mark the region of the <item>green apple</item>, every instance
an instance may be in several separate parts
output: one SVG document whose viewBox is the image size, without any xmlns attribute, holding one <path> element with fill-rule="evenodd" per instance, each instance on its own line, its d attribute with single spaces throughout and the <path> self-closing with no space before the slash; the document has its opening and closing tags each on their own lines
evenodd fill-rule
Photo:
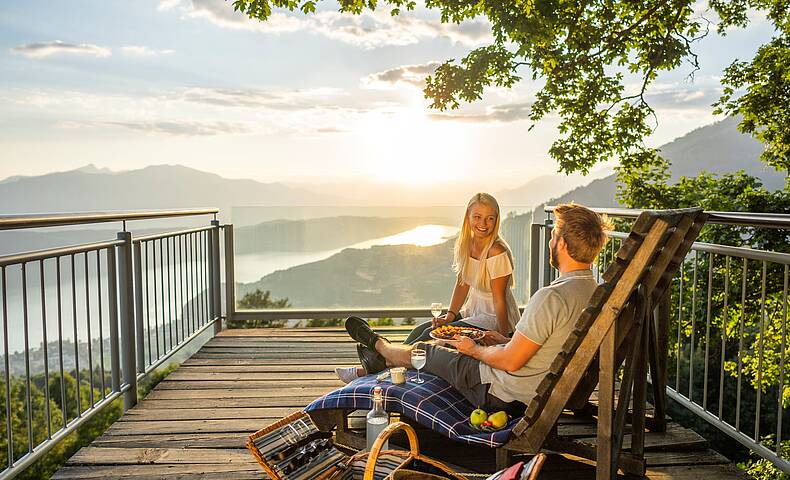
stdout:
<svg viewBox="0 0 790 480">
<path fill-rule="evenodd" d="M 474 426 L 479 426 L 488 419 L 488 414 L 483 410 L 477 407 L 470 415 L 470 423 Z"/>
<path fill-rule="evenodd" d="M 499 429 L 503 427 L 507 424 L 508 420 L 508 416 L 506 412 L 502 411 L 498 411 L 498 412 L 491 414 L 488 418 L 494 428 Z"/>
</svg>

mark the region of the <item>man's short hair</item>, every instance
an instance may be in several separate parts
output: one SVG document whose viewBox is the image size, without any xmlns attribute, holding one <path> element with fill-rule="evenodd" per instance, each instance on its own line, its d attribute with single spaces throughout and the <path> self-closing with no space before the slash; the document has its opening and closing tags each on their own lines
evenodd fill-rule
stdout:
<svg viewBox="0 0 790 480">
<path fill-rule="evenodd" d="M 559 205 L 554 209 L 555 223 L 559 236 L 564 239 L 567 245 L 569 255 L 575 260 L 582 263 L 592 263 L 607 241 L 606 230 L 612 230 L 613 226 L 606 215 L 600 215 L 581 205 L 571 203 Z"/>
</svg>

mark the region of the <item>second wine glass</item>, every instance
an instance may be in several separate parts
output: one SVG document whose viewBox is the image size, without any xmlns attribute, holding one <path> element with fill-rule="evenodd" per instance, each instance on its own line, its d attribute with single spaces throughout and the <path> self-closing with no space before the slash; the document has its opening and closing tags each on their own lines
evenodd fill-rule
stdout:
<svg viewBox="0 0 790 480">
<path fill-rule="evenodd" d="M 412 377 L 410 380 L 417 384 L 421 384 L 425 382 L 420 377 L 420 370 L 425 366 L 426 362 L 426 351 L 423 349 L 414 348 L 411 353 L 411 364 L 417 371 L 416 377 Z"/>
<path fill-rule="evenodd" d="M 431 303 L 431 305 L 430 310 L 433 317 L 432 321 L 432 325 L 433 327 L 437 327 L 438 326 L 437 321 L 438 317 L 441 315 L 443 307 L 442 303 L 438 302 L 433 302 L 435 303 Z"/>
</svg>

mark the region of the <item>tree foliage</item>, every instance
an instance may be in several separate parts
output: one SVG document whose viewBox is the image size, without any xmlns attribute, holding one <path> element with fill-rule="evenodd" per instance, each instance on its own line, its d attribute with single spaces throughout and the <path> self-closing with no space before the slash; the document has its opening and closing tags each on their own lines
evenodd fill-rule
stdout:
<svg viewBox="0 0 790 480">
<path fill-rule="evenodd" d="M 61 379 L 60 373 L 51 373 L 48 380 L 49 392 L 49 402 L 47 403 L 44 387 L 45 379 L 43 374 L 31 377 L 29 393 L 31 407 L 28 411 L 28 385 L 23 379 L 11 376 L 8 387 L 10 392 L 11 432 L 11 441 L 14 460 L 18 460 L 28 452 L 29 443 L 28 432 L 32 432 L 31 442 L 34 448 L 46 439 L 48 434 L 47 409 L 48 405 L 50 414 L 49 428 L 53 435 L 64 426 L 64 411 L 66 421 L 73 421 L 80 411 L 84 412 L 91 404 L 90 372 L 86 369 L 81 371 L 81 379 L 78 390 L 76 380 L 73 374 L 66 371 Z M 120 399 L 116 399 L 94 415 L 92 419 L 54 445 L 50 451 L 21 473 L 15 478 L 32 479 L 48 478 L 64 464 L 66 460 L 80 448 L 88 444 L 119 418 L 122 412 L 122 404 Z M 6 428 L 6 404 L 5 395 L 1 395 L 0 403 L 0 465 L 7 465 L 9 437 Z M 93 391 L 93 399 L 97 402 L 102 398 L 100 389 L 95 383 Z M 0 390 L 5 391 L 6 385 L 4 379 L 0 384 Z M 28 414 L 33 429 L 28 430 Z M 80 405 L 77 404 L 77 394 L 80 398 Z"/>
<path fill-rule="evenodd" d="M 618 158 L 624 171 L 652 160 L 655 153 L 642 142 L 655 126 L 654 112 L 645 96 L 659 72 L 674 70 L 686 63 L 691 76 L 700 64 L 693 48 L 695 41 L 708 33 L 709 21 L 695 13 L 692 0 L 659 0 L 635 2 L 620 0 L 575 1 L 567 0 L 537 0 L 521 2 L 474 0 L 427 0 L 426 7 L 440 12 L 442 21 L 456 23 L 483 16 L 491 23 L 493 43 L 471 50 L 463 59 L 445 61 L 427 81 L 425 93 L 433 108 L 443 110 L 480 99 L 488 86 L 510 87 L 525 77 L 540 82 L 529 116 L 534 123 L 551 114 L 560 117 L 559 136 L 549 151 L 563 172 L 586 172 L 599 161 Z M 788 46 L 789 7 L 781 0 L 710 0 L 709 6 L 720 18 L 718 33 L 725 34 L 728 28 L 747 26 L 749 9 L 764 10 L 777 29 L 777 37 L 762 47 L 751 61 L 735 60 L 723 74 L 724 94 L 718 104 L 718 112 L 743 115 L 742 131 L 754 134 L 767 145 L 762 159 L 779 169 L 790 169 L 790 78 L 787 74 L 790 57 Z M 273 8 L 310 13 L 316 10 L 316 1 L 274 0 L 233 0 L 233 7 L 254 19 L 267 20 Z M 376 1 L 340 0 L 340 11 L 356 14 L 379 7 Z M 414 8 L 414 2 L 386 0 L 393 14 Z M 638 81 L 635 90 L 626 87 L 635 77 Z"/>
<path fill-rule="evenodd" d="M 290 308 L 289 298 L 279 299 L 272 298 L 269 290 L 263 291 L 259 288 L 254 291 L 246 294 L 243 298 L 239 300 L 237 306 L 241 309 L 263 309 L 286 308 Z"/>
<path fill-rule="evenodd" d="M 266 290 L 257 289 L 244 295 L 237 303 L 238 308 L 242 310 L 282 309 L 291 307 L 288 298 L 278 299 L 272 297 L 270 291 Z M 229 323 L 229 328 L 279 328 L 285 326 L 286 322 L 282 320 L 271 320 L 267 321 L 254 319 L 248 320 L 234 320 Z"/>
</svg>

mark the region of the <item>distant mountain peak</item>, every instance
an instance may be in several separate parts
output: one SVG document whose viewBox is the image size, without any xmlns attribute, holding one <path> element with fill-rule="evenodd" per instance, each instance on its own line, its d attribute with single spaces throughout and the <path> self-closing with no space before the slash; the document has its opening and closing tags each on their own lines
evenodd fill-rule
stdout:
<svg viewBox="0 0 790 480">
<path fill-rule="evenodd" d="M 77 172 L 91 174 L 114 174 L 116 173 L 106 167 L 102 168 L 97 167 L 94 163 L 90 163 L 78 168 L 72 171 Z"/>
</svg>

